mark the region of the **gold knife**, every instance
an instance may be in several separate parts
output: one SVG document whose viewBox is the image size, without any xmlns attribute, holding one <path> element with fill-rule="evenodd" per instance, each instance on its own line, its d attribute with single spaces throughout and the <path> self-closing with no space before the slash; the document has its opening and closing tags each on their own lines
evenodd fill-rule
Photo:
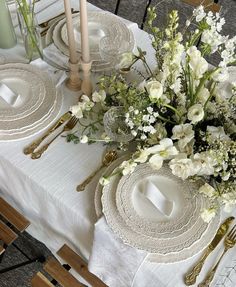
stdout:
<svg viewBox="0 0 236 287">
<path fill-rule="evenodd" d="M 43 140 L 47 137 L 58 128 L 65 122 L 71 118 L 72 116 L 70 112 L 68 111 L 59 118 L 54 125 L 47 130 L 41 137 L 30 144 L 29 146 L 25 147 L 23 151 L 25 155 L 31 154 L 40 144 Z"/>
<path fill-rule="evenodd" d="M 227 232 L 231 223 L 234 219 L 234 217 L 229 217 L 221 224 L 214 238 L 210 244 L 205 251 L 203 255 L 195 266 L 186 274 L 184 279 L 185 285 L 189 286 L 194 284 L 196 281 L 196 279 L 200 272 L 206 259 L 208 256 L 216 247 L 225 235 Z"/>
</svg>

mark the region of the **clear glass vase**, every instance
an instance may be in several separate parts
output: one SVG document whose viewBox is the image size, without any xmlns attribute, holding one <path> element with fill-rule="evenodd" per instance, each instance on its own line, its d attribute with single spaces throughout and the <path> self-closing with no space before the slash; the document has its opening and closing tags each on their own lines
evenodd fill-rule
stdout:
<svg viewBox="0 0 236 287">
<path fill-rule="evenodd" d="M 110 138 L 112 140 L 116 142 L 123 143 L 127 143 L 131 141 L 134 137 L 131 133 L 130 129 L 127 125 L 125 121 L 125 113 L 124 108 L 119 106 L 120 107 L 111 107 L 104 115 L 103 119 L 104 129 L 106 133 Z"/>
<path fill-rule="evenodd" d="M 27 58 L 31 61 L 35 59 L 40 57 L 43 58 L 42 46 L 40 32 L 38 27 L 32 26 L 33 27 L 28 27 L 23 29 L 22 31 L 22 35 L 24 43 L 26 54 Z"/>
<path fill-rule="evenodd" d="M 16 0 L 17 9 L 17 13 L 19 25 L 25 48 L 27 58 L 31 61 L 35 59 L 40 57 L 43 58 L 42 45 L 40 31 L 34 11 L 34 2 L 30 1 L 24 1 Z"/>
</svg>

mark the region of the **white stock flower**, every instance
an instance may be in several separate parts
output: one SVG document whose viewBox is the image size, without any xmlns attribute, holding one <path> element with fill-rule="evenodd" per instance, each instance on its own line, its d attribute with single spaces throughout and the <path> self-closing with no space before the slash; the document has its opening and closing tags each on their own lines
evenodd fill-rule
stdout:
<svg viewBox="0 0 236 287">
<path fill-rule="evenodd" d="M 125 52 L 127 53 L 123 53 L 121 57 L 121 59 L 119 63 L 119 68 L 128 68 L 132 63 L 134 59 L 134 56 L 132 52 Z"/>
<path fill-rule="evenodd" d="M 200 176 L 209 175 L 215 174 L 214 173 L 214 168 L 217 164 L 217 163 L 216 159 L 211 156 L 209 152 L 203 152 L 201 153 L 197 153 L 193 156 L 194 162 L 193 160 L 195 171 L 195 173 Z"/>
<path fill-rule="evenodd" d="M 88 141 L 88 137 L 85 135 L 83 135 L 80 139 L 80 143 L 87 143 Z"/>
<path fill-rule="evenodd" d="M 138 164 L 131 160 L 127 161 L 123 161 L 121 165 L 120 166 L 121 170 L 122 168 L 122 174 L 125 175 L 132 173 L 137 165 Z"/>
<path fill-rule="evenodd" d="M 95 102 L 104 102 L 106 97 L 106 92 L 103 90 L 98 91 L 100 92 L 95 91 L 92 95 L 92 100 Z"/>
<path fill-rule="evenodd" d="M 216 190 L 210 185 L 207 183 L 206 183 L 199 188 L 199 193 L 201 193 L 205 195 L 210 198 L 215 197 L 217 194 Z"/>
<path fill-rule="evenodd" d="M 194 138 L 194 132 L 192 128 L 192 125 L 187 123 L 188 124 L 182 124 L 174 126 L 172 130 L 172 134 L 173 134 L 171 138 L 175 140 L 178 140 L 178 145 L 181 151 L 183 151 L 183 150 L 188 143 Z"/>
<path fill-rule="evenodd" d="M 196 19 L 196 22 L 200 22 L 206 15 L 205 10 L 204 12 L 204 7 L 201 5 L 199 6 L 193 10 L 193 15 Z"/>
<path fill-rule="evenodd" d="M 187 53 L 189 56 L 190 57 L 189 64 L 193 74 L 196 79 L 200 79 L 203 75 L 208 69 L 208 64 L 206 60 L 201 56 L 201 52 L 194 46 L 193 46 L 188 49 Z"/>
<path fill-rule="evenodd" d="M 212 208 L 206 209 L 206 208 L 202 210 L 201 213 L 201 218 L 202 218 L 204 222 L 208 223 L 215 217 L 216 213 L 216 208 Z"/>
<path fill-rule="evenodd" d="M 172 140 L 168 138 L 165 138 L 161 140 L 159 144 L 154 146 L 147 149 L 146 149 L 148 153 L 152 154 L 154 154 L 150 157 L 149 162 L 154 169 L 159 169 L 162 167 L 164 159 L 165 160 L 167 160 L 173 158 L 176 154 L 177 156 L 178 152 L 177 150 L 173 145 L 173 144 Z"/>
<path fill-rule="evenodd" d="M 162 84 L 158 81 L 149 81 L 148 83 L 147 81 L 146 88 L 149 95 L 150 100 L 154 102 L 161 98 L 163 94 L 163 88 Z"/>
<path fill-rule="evenodd" d="M 107 185 L 108 183 L 109 185 L 110 179 L 111 178 L 105 177 L 104 176 L 99 179 L 99 183 L 103 186 Z"/>
<path fill-rule="evenodd" d="M 80 105 L 81 103 L 82 110 L 90 111 L 91 109 L 94 105 L 94 104 L 87 95 L 82 95 L 81 98 L 82 101 L 79 102 Z"/>
<path fill-rule="evenodd" d="M 236 191 L 232 192 L 222 194 L 220 199 L 221 201 L 224 205 L 224 211 L 227 212 L 233 212 L 231 211 L 235 208 L 236 202 Z"/>
<path fill-rule="evenodd" d="M 188 178 L 190 176 L 194 175 L 194 170 L 192 160 L 188 158 L 186 154 L 179 154 L 176 158 L 172 159 L 169 163 L 169 165 L 171 169 L 173 174 L 178 177 L 182 178 L 184 180 Z"/>
<path fill-rule="evenodd" d="M 206 29 L 208 30 L 204 30 L 202 34 L 201 41 L 206 44 L 208 44 L 211 48 L 211 53 L 217 52 L 218 46 L 222 44 L 222 37 L 218 32 L 213 29 Z"/>
<path fill-rule="evenodd" d="M 192 106 L 191 106 L 188 111 L 187 116 L 190 121 L 194 124 L 202 120 L 204 116 L 204 110 L 202 105 L 200 104 L 196 104 Z"/>
<path fill-rule="evenodd" d="M 141 150 L 141 151 L 137 153 L 138 157 L 134 159 L 134 161 L 139 163 L 143 163 L 147 161 L 148 157 L 150 154 L 147 150 Z"/>
<path fill-rule="evenodd" d="M 81 105 L 82 104 L 77 104 L 79 105 L 75 105 L 71 107 L 70 106 L 70 110 L 72 114 L 72 116 L 74 116 L 78 118 L 83 118 L 83 111 Z"/>
<path fill-rule="evenodd" d="M 211 126 L 207 126 L 207 131 L 210 135 L 210 138 L 213 140 L 217 139 L 222 141 L 226 141 L 230 140 L 229 136 L 225 134 L 224 128 L 220 126 L 219 127 Z"/>
</svg>

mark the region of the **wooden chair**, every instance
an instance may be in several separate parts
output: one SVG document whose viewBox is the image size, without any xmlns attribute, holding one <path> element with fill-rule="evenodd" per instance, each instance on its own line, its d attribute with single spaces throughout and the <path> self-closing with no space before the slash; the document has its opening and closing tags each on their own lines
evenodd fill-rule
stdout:
<svg viewBox="0 0 236 287">
<path fill-rule="evenodd" d="M 54 279 L 51 281 L 39 271 L 33 278 L 31 282 L 33 287 L 54 287 L 56 283 L 60 284 L 64 287 L 75 287 L 86 286 L 79 281 L 67 270 L 73 269 L 82 277 L 93 287 L 109 287 L 104 283 L 100 279 L 90 272 L 88 271 L 87 264 L 80 256 L 67 245 L 63 245 L 57 253 L 61 259 L 68 264 L 61 265 L 57 260 L 53 258 L 49 258 L 49 259 L 44 266 L 44 270 Z"/>
<path fill-rule="evenodd" d="M 219 12 L 221 8 L 221 6 L 219 5 L 217 0 L 213 1 L 213 0 L 183 0 L 183 2 L 193 6 L 196 7 L 200 5 L 203 5 L 207 11 L 208 10 L 214 12 Z"/>
<path fill-rule="evenodd" d="M 2 260 L 5 252 L 8 246 L 12 244 L 16 248 L 25 256 L 26 256 L 28 260 L 19 264 L 5 268 L 0 270 L 0 274 L 29 264 L 38 261 L 43 261 L 45 257 L 41 256 L 37 256 L 36 258 L 30 259 L 18 246 L 13 243 L 18 237 L 18 235 L 24 232 L 26 228 L 30 225 L 30 222 L 14 208 L 1 197 L 0 198 L 0 240 L 3 244 L 0 244 L 0 264 Z"/>
</svg>

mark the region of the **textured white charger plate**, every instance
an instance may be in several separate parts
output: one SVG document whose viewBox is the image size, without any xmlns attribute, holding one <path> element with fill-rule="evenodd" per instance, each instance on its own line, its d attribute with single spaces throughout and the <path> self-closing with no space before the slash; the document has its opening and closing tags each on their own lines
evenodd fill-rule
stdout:
<svg viewBox="0 0 236 287">
<path fill-rule="evenodd" d="M 175 240 L 166 238 L 162 239 L 153 238 L 149 236 L 135 232 L 125 223 L 118 210 L 116 204 L 116 189 L 121 177 L 117 175 L 111 178 L 110 184 L 103 187 L 102 196 L 103 213 L 105 216 L 108 224 L 117 235 L 119 237 L 127 244 L 133 247 L 150 252 L 151 254 L 150 260 L 161 263 L 168 263 L 180 261 L 188 258 L 198 253 L 208 245 L 213 238 L 216 231 L 219 225 L 220 218 L 219 214 L 208 224 L 204 223 L 201 219 L 201 223 L 193 228 L 192 227 L 187 239 L 184 233 Z"/>
<path fill-rule="evenodd" d="M 195 184 L 182 180 L 173 175 L 168 165 L 164 165 L 161 169 L 157 171 L 152 169 L 149 164 L 140 164 L 132 174 L 122 177 L 118 184 L 116 194 L 116 202 L 119 213 L 127 225 L 135 232 L 158 238 L 175 238 L 186 232 L 185 236 L 192 232 L 191 229 L 202 224 L 202 221 L 200 217 L 200 211 L 207 203 L 202 201 L 203 197 L 198 195 L 197 190 L 199 186 Z M 150 180 L 168 200 L 173 201 L 173 209 L 170 216 L 164 216 L 140 191 L 145 180 Z"/>
<path fill-rule="evenodd" d="M 14 67 L 13 69 L 11 65 L 2 65 L 0 68 L 0 83 L 6 84 L 18 97 L 17 101 L 14 105 L 10 105 L 7 103 L 0 97 L 0 130 L 3 123 L 1 125 L 1 121 L 14 121 L 27 116 L 36 110 L 43 102 L 46 93 L 45 89 L 44 84 L 38 77 L 34 72 L 35 71 L 34 67 L 27 67 L 28 70 L 23 69 L 23 70 L 18 67 Z"/>
<path fill-rule="evenodd" d="M 38 77 L 38 81 L 42 83 L 45 90 L 44 93 L 45 93 L 43 102 L 41 104 L 34 112 L 29 114 L 29 115 L 19 119 L 0 122 L 0 133 L 4 134 L 17 133 L 24 130 L 34 126 L 45 118 L 52 109 L 56 98 L 56 90 L 55 86 L 53 82 L 48 75 L 48 74 L 39 69 L 35 67 L 32 68 L 29 64 L 22 64 L 16 63 L 18 64 L 9 64 L 3 65 L 7 68 L 5 69 L 10 68 L 15 69 L 16 72 L 20 70 L 25 71 L 31 71 L 34 75 Z"/>
<path fill-rule="evenodd" d="M 47 116 L 38 123 L 22 131 L 18 131 L 14 133 L 10 134 L 1 134 L 1 131 L 0 134 L 0 142 L 3 141 L 11 141 L 15 140 L 24 139 L 38 133 L 50 125 L 57 117 L 61 109 L 62 104 L 63 100 L 63 95 L 59 89 L 56 93 L 56 96 L 54 104 Z"/>
<path fill-rule="evenodd" d="M 55 86 L 53 82 L 50 78 L 48 74 L 37 68 L 27 64 L 18 64 L 8 64 L 4 66 L 9 67 L 24 70 L 33 70 L 37 77 L 39 82 L 42 81 L 44 85 L 45 91 L 45 95 L 43 103 L 33 112 L 28 116 L 19 119 L 15 121 L 4 121 L 4 126 L 4 128 L 0 130 L 0 141 L 15 140 L 27 137 L 40 131 L 51 123 L 59 113 L 62 103 L 62 94 L 56 90 Z M 0 125 L 3 123 L 0 120 Z"/>
<path fill-rule="evenodd" d="M 48 30 L 47 34 L 46 35 L 46 44 L 50 44 L 52 39 L 54 41 L 53 42 L 57 49 L 66 56 L 69 57 L 69 48 L 67 44 L 63 41 L 62 36 L 62 28 L 65 27 L 66 20 L 65 18 L 60 20 L 56 23 L 52 24 L 52 28 Z M 106 62 L 101 59 L 100 55 L 97 51 L 96 53 L 91 53 L 92 67 L 92 71 L 95 72 L 99 72 L 108 70 L 112 68 L 113 68 L 109 62 Z M 127 32 L 128 34 L 130 51 L 132 51 L 134 47 L 134 37 L 132 31 L 130 31 L 124 23 L 116 16 L 109 13 L 103 12 L 90 12 L 88 13 L 95 14 L 100 14 L 104 16 L 105 17 L 109 16 L 107 17 L 114 19 L 118 24 L 119 22 L 118 27 L 121 25 L 124 29 L 125 26 L 125 36 Z M 74 19 L 75 19 L 79 17 L 79 15 L 74 13 L 73 18 Z M 79 59 L 81 57 L 81 53 L 77 50 L 78 56 Z M 121 39 L 124 35 L 120 35 Z"/>
<path fill-rule="evenodd" d="M 120 37 L 121 41 L 130 43 L 129 44 L 128 50 L 132 51 L 134 47 L 134 42 L 133 35 L 124 23 L 116 16 L 106 12 L 99 11 L 95 11 L 91 12 L 88 12 L 88 28 L 90 49 L 90 53 L 99 55 L 99 43 L 102 37 L 108 37 L 112 39 L 116 37 Z M 77 51 L 81 53 L 81 45 L 80 22 L 80 17 L 73 17 L 73 25 Z M 64 23 L 61 29 L 61 38 L 68 47 L 68 38 L 67 34 L 66 23 Z"/>
<path fill-rule="evenodd" d="M 96 187 L 94 200 L 95 210 L 97 217 L 98 218 L 99 218 L 103 215 L 102 208 L 101 198 L 102 196 L 103 187 L 99 182 Z M 114 170 L 116 168 L 125 160 L 126 160 L 131 157 L 128 155 L 124 155 L 119 157 L 106 168 L 103 174 L 103 176 L 109 176 Z"/>
</svg>

